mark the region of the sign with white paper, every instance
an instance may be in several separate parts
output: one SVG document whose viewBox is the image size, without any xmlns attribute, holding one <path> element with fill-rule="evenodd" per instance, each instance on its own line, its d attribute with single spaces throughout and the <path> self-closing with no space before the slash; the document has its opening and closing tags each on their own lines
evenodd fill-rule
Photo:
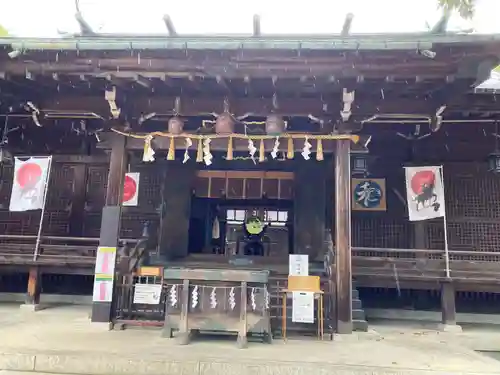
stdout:
<svg viewBox="0 0 500 375">
<path fill-rule="evenodd" d="M 309 265 L 308 256 L 307 254 L 292 254 L 290 255 L 289 256 L 289 275 L 292 276 L 308 276 L 308 269 Z"/>
<path fill-rule="evenodd" d="M 314 323 L 314 292 L 292 292 L 292 321 L 299 323 Z"/>
<path fill-rule="evenodd" d="M 134 289 L 134 294 L 133 303 L 137 304 L 156 305 L 160 303 L 160 299 L 162 288 L 162 284 L 142 284 L 136 283 Z"/>
</svg>

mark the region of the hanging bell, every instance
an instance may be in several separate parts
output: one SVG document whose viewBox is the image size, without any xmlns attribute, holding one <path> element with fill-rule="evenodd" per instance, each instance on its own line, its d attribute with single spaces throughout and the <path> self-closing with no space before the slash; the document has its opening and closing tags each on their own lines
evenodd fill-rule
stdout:
<svg viewBox="0 0 500 375">
<path fill-rule="evenodd" d="M 215 125 L 215 130 L 216 134 L 225 135 L 233 134 L 235 126 L 235 122 L 234 118 L 230 113 L 226 112 L 224 112 L 217 117 Z"/>
<path fill-rule="evenodd" d="M 283 118 L 283 117 L 277 114 L 270 114 L 266 119 L 265 126 L 266 134 L 269 135 L 276 136 L 280 135 L 284 132 L 286 127 L 286 123 Z"/>
<path fill-rule="evenodd" d="M 184 132 L 183 131 L 184 122 L 183 121 L 180 117 L 176 116 L 172 117 L 168 120 L 168 132 L 171 134 L 175 135 L 179 135 Z"/>
</svg>

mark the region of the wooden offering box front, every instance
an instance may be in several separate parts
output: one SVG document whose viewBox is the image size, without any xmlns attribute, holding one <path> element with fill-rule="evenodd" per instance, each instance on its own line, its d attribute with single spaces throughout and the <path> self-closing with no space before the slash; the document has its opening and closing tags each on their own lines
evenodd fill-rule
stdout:
<svg viewBox="0 0 500 375">
<path fill-rule="evenodd" d="M 238 346 L 242 348 L 247 345 L 247 333 L 261 334 L 265 342 L 272 342 L 269 309 L 270 298 L 268 290 L 269 271 L 263 271 L 187 268 L 168 268 L 163 271 L 167 290 L 165 321 L 163 337 L 173 337 L 173 330 L 178 331 L 176 335 L 180 344 L 188 344 L 193 331 L 237 333 L 238 337 Z"/>
</svg>

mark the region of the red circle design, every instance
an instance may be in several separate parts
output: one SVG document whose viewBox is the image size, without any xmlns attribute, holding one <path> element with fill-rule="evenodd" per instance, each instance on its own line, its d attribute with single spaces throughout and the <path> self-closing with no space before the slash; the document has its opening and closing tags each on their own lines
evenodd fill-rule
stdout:
<svg viewBox="0 0 500 375">
<path fill-rule="evenodd" d="M 415 174 L 412 178 L 411 181 L 411 188 L 414 193 L 418 195 L 422 193 L 422 189 L 424 185 L 432 185 L 432 187 L 435 183 L 436 177 L 433 171 L 429 170 L 425 171 L 420 171 L 416 173 Z"/>
<path fill-rule="evenodd" d="M 34 163 L 26 163 L 20 167 L 17 172 L 16 177 L 17 184 L 22 188 L 27 187 L 34 187 L 40 179 L 42 175 L 42 168 L 38 164 Z"/>
<path fill-rule="evenodd" d="M 129 176 L 125 176 L 123 194 L 123 202 L 127 202 L 133 199 L 135 195 L 137 192 L 137 184 L 135 180 L 131 177 Z"/>
</svg>

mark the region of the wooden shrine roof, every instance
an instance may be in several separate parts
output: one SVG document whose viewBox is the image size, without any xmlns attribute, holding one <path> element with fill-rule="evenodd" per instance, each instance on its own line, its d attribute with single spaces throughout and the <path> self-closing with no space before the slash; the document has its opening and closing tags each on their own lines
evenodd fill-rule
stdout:
<svg viewBox="0 0 500 375">
<path fill-rule="evenodd" d="M 245 36 L 161 36 L 105 35 L 51 39 L 15 38 L 0 38 L 0 114 L 10 113 L 31 116 L 25 105 L 28 100 L 44 113 L 44 119 L 110 118 L 109 104 L 104 97 L 104 90 L 116 86 L 120 103 L 135 127 L 140 116 L 154 112 L 161 121 L 167 121 L 172 112 L 176 98 L 181 97 L 181 115 L 186 116 L 201 116 L 222 111 L 224 97 L 229 99 L 231 112 L 239 116 L 249 112 L 263 120 L 272 110 L 272 96 L 277 95 L 280 113 L 289 116 L 317 116 L 336 120 L 342 105 L 342 89 L 355 90 L 353 114 L 357 122 L 379 113 L 433 115 L 439 107 L 447 105 L 445 116 L 461 116 L 465 113 L 500 114 L 494 95 L 472 95 L 472 86 L 484 79 L 498 62 L 500 35 L 472 35 L 420 33 L 414 34 L 331 35 Z"/>
<path fill-rule="evenodd" d="M 264 36 L 242 35 L 178 35 L 174 36 L 158 35 L 148 35 L 100 34 L 88 37 L 81 36 L 57 38 L 32 38 L 10 37 L 0 38 L 0 45 L 10 46 L 14 49 L 29 50 L 77 50 L 81 51 L 96 50 L 154 50 L 167 49 L 235 50 L 246 49 L 253 50 L 257 49 L 268 50 L 282 49 L 287 50 L 315 49 L 326 50 L 379 50 L 394 49 L 405 50 L 426 49 L 441 44 L 480 44 L 496 42 L 500 41 L 500 34 L 470 34 L 448 33 L 439 34 L 426 32 L 427 33 L 403 33 L 343 35 L 268 35 Z"/>
</svg>

